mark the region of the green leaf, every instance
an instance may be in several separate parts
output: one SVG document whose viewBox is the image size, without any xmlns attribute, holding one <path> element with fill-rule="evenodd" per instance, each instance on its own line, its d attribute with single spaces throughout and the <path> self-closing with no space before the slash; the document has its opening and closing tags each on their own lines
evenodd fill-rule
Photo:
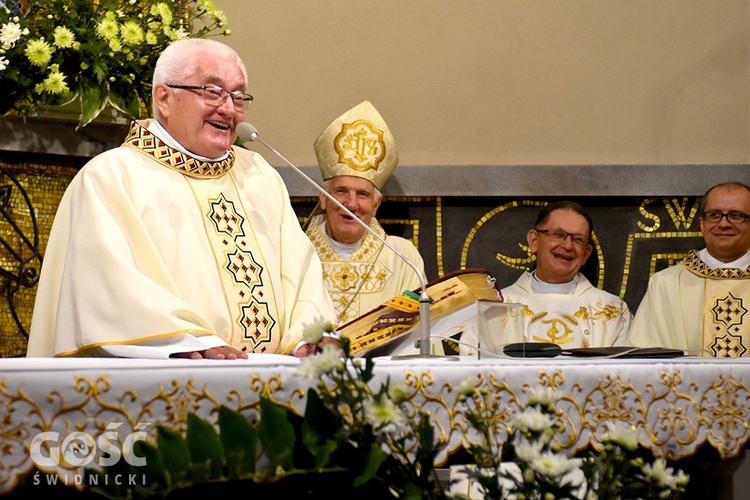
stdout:
<svg viewBox="0 0 750 500">
<path fill-rule="evenodd" d="M 340 426 L 340 420 L 326 408 L 319 396 L 313 389 L 308 389 L 307 400 L 301 431 L 303 442 L 315 459 L 315 467 L 319 469 L 324 467 L 328 464 L 331 454 L 336 451 L 338 445 L 334 437 Z"/>
<path fill-rule="evenodd" d="M 106 82 L 100 83 L 81 75 L 79 79 L 81 102 L 81 115 L 79 123 L 76 128 L 77 131 L 91 122 L 99 115 L 106 105 L 108 101 L 109 88 Z"/>
<path fill-rule="evenodd" d="M 401 497 L 404 500 L 419 500 L 423 497 L 423 493 L 422 488 L 418 485 L 412 482 L 408 482 L 404 487 L 404 491 Z"/>
<path fill-rule="evenodd" d="M 154 446 L 144 441 L 138 440 L 133 445 L 133 450 L 136 455 L 144 458 L 146 464 L 137 468 L 137 473 L 146 475 L 145 484 L 151 487 L 168 487 L 168 480 L 164 463 L 160 451 Z M 140 475 L 135 483 L 142 484 Z"/>
<path fill-rule="evenodd" d="M 374 374 L 374 363 L 373 358 L 369 356 L 365 358 L 365 368 L 362 373 L 361 378 L 362 382 L 367 383 L 373 378 Z"/>
<path fill-rule="evenodd" d="M 260 405 L 261 416 L 258 433 L 264 453 L 274 466 L 280 466 L 286 470 L 294 469 L 293 452 L 296 441 L 294 429 L 287 416 L 288 410 L 266 398 L 260 398 Z"/>
<path fill-rule="evenodd" d="M 135 89 L 132 85 L 122 86 L 116 86 L 112 83 L 110 86 L 109 97 L 108 101 L 115 109 L 133 119 L 137 119 L 140 118 L 141 112 L 141 102 Z"/>
<path fill-rule="evenodd" d="M 367 462 L 365 467 L 361 473 L 355 478 L 354 484 L 355 488 L 364 485 L 376 476 L 379 469 L 382 464 L 389 456 L 383 451 L 378 443 L 372 443 L 367 458 Z"/>
<path fill-rule="evenodd" d="M 258 439 L 256 430 L 243 415 L 222 405 L 219 410 L 218 422 L 220 429 L 220 439 L 224 450 L 228 471 L 229 479 L 236 479 L 255 472 L 257 443 Z"/>
<path fill-rule="evenodd" d="M 211 423 L 201 419 L 193 413 L 187 414 L 187 428 L 186 439 L 190 453 L 192 463 L 204 465 L 207 471 L 209 478 L 216 478 L 221 476 L 223 462 L 224 452 L 215 429 Z"/>
<path fill-rule="evenodd" d="M 172 485 L 178 484 L 187 473 L 190 461 L 190 452 L 187 444 L 185 440 L 178 431 L 159 425 L 157 428 L 157 434 L 156 443 L 163 461 L 164 468 L 170 476 Z"/>
</svg>

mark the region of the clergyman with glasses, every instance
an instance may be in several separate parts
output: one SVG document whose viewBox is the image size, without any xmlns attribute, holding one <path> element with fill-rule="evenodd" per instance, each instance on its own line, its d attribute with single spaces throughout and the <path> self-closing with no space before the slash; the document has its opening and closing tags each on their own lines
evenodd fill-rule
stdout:
<svg viewBox="0 0 750 500">
<path fill-rule="evenodd" d="M 647 291 L 637 309 L 631 337 L 633 345 L 648 347 L 656 346 L 680 349 L 692 354 L 712 357 L 737 357 L 750 355 L 750 187 L 737 181 L 713 186 L 702 197 L 700 207 L 700 227 L 706 247 L 700 250 L 693 250 L 680 262 L 656 273 L 650 278 Z"/>
<path fill-rule="evenodd" d="M 591 242 L 593 227 L 592 219 L 584 207 L 574 201 L 564 200 L 547 204 L 540 210 L 533 228 L 527 232 L 527 240 L 530 251 L 536 256 L 535 270 L 525 272 L 511 285 L 500 290 L 506 302 L 520 303 L 524 305 L 523 337 L 512 339 L 508 341 L 551 342 L 566 348 L 605 347 L 628 344 L 632 315 L 626 302 L 618 297 L 593 285 L 580 271 L 594 249 Z"/>
<path fill-rule="evenodd" d="M 316 350 L 302 341 L 303 328 L 321 318 L 333 320 L 336 314 L 323 281 L 322 268 L 317 253 L 301 228 L 280 175 L 259 154 L 234 146 L 237 125 L 245 120 L 246 108 L 253 99 L 247 92 L 247 70 L 237 52 L 217 40 L 190 38 L 175 42 L 160 55 L 153 76 L 154 119 L 134 121 L 123 144 L 92 159 L 72 179 L 57 210 L 44 258 L 32 321 L 27 356 L 102 356 L 156 358 L 172 357 L 226 359 L 246 358 L 252 353 L 310 354 Z"/>
</svg>

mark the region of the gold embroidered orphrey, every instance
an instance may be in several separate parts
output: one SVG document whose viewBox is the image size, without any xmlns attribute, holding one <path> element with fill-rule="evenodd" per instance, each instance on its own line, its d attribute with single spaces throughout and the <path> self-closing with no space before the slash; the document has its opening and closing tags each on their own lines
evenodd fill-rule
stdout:
<svg viewBox="0 0 750 500">
<path fill-rule="evenodd" d="M 232 346 L 244 352 L 263 352 L 276 349 L 272 345 L 274 340 L 278 314 L 273 301 L 273 289 L 265 279 L 265 261 L 256 257 L 263 254 L 250 227 L 239 194 L 229 173 L 235 162 L 234 148 L 230 148 L 228 157 L 220 161 L 210 162 L 198 160 L 167 145 L 143 126 L 134 122 L 124 144 L 139 150 L 165 166 L 186 175 L 201 210 L 204 215 L 204 226 L 217 263 L 222 271 L 220 275 L 234 325 L 230 338 L 226 339 Z M 214 180 L 208 183 L 200 182 L 209 178 Z"/>
<path fill-rule="evenodd" d="M 394 273 L 382 263 L 377 261 L 379 254 L 382 250 L 384 244 L 368 232 L 360 245 L 347 261 L 343 260 L 333 248 L 321 226 L 312 220 L 307 233 L 322 261 L 324 279 L 334 304 L 340 325 L 356 318 L 366 311 L 360 311 L 360 293 L 379 293 Z M 370 228 L 383 238 L 387 238 L 385 232 L 376 219 L 372 218 L 370 222 Z"/>
<path fill-rule="evenodd" d="M 143 126 L 133 121 L 128 134 L 122 145 L 135 148 L 143 152 L 164 166 L 192 177 L 216 177 L 224 175 L 233 167 L 236 155 L 233 148 L 229 148 L 229 155 L 225 159 L 214 162 L 201 161 L 170 147 Z"/>
<path fill-rule="evenodd" d="M 368 120 L 361 119 L 350 123 L 344 123 L 340 132 L 334 140 L 334 149 L 339 154 L 338 162 L 349 166 L 356 171 L 364 172 L 371 169 L 376 170 L 385 157 L 386 148 L 383 136 L 383 131 L 378 129 Z"/>
<path fill-rule="evenodd" d="M 690 272 L 706 279 L 704 298 L 703 323 L 703 348 L 709 351 L 713 357 L 736 357 L 747 356 L 750 343 L 750 315 L 748 309 L 750 301 L 750 270 L 726 268 L 710 269 L 699 258 L 697 252 L 693 250 L 681 262 Z"/>
</svg>

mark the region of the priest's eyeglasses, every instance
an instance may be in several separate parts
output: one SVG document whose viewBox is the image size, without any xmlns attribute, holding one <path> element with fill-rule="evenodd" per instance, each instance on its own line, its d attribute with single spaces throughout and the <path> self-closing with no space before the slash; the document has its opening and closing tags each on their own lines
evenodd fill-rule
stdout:
<svg viewBox="0 0 750 500">
<path fill-rule="evenodd" d="M 702 218 L 707 222 L 716 223 L 720 222 L 722 218 L 726 217 L 727 221 L 731 223 L 740 224 L 744 224 L 749 218 L 750 220 L 750 215 L 737 211 L 727 212 L 729 213 L 723 213 L 719 211 L 707 211 L 702 214 Z"/>
<path fill-rule="evenodd" d="M 169 88 L 200 91 L 205 102 L 210 105 L 217 107 L 223 105 L 227 98 L 231 96 L 232 102 L 236 110 L 242 110 L 254 100 L 253 96 L 241 91 L 230 91 L 218 86 L 199 86 L 177 85 L 166 84 Z"/>
<path fill-rule="evenodd" d="M 572 244 L 578 247 L 585 247 L 588 243 L 587 237 L 581 234 L 575 233 L 569 233 L 561 229 L 534 229 L 538 233 L 544 234 L 550 238 L 553 242 L 560 243 L 564 242 L 570 236 Z"/>
</svg>

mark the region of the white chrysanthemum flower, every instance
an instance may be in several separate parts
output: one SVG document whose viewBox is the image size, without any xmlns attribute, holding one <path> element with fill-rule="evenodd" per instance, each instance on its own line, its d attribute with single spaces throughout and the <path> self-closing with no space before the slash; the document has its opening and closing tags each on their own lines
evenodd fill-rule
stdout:
<svg viewBox="0 0 750 500">
<path fill-rule="evenodd" d="M 459 394 L 466 397 L 471 397 L 476 391 L 476 387 L 475 383 L 470 380 L 464 380 L 459 386 Z"/>
<path fill-rule="evenodd" d="M 173 19 L 172 12 L 167 4 L 163 2 L 161 2 L 152 6 L 150 11 L 151 15 L 158 15 L 161 19 L 162 23 L 166 25 L 171 25 Z"/>
<path fill-rule="evenodd" d="M 24 52 L 29 61 L 34 65 L 43 68 L 50 62 L 54 49 L 43 39 L 37 39 L 31 41 L 28 43 Z"/>
<path fill-rule="evenodd" d="M 214 12 L 216 9 L 214 2 L 211 0 L 198 0 L 198 10 L 202 10 L 205 11 L 210 14 Z"/>
<path fill-rule="evenodd" d="M 99 35 L 106 40 L 110 41 L 117 38 L 119 34 L 120 30 L 119 25 L 116 20 L 112 17 L 106 15 L 97 25 L 96 30 Z"/>
<path fill-rule="evenodd" d="M 334 346 L 330 344 L 324 346 L 321 352 L 312 356 L 308 356 L 301 360 L 298 372 L 300 375 L 315 379 L 320 377 L 325 374 L 333 372 L 343 368 L 344 364 L 340 356 L 340 351 Z"/>
<path fill-rule="evenodd" d="M 0 71 L 1 71 L 6 69 L 8 65 L 8 61 L 6 57 L 2 56 L 0 56 Z"/>
<path fill-rule="evenodd" d="M 121 28 L 121 33 L 122 39 L 124 43 L 131 46 L 140 45 L 144 40 L 145 36 L 143 30 L 137 22 L 131 20 L 124 23 Z"/>
<path fill-rule="evenodd" d="M 64 26 L 57 26 L 53 32 L 53 42 L 56 47 L 61 48 L 69 48 L 73 46 L 75 42 L 75 36 L 73 32 L 68 28 Z"/>
<path fill-rule="evenodd" d="M 319 343 L 323 338 L 324 334 L 324 322 L 323 318 L 318 317 L 312 324 L 305 324 L 303 328 L 303 338 L 306 342 L 310 343 L 315 344 Z"/>
<path fill-rule="evenodd" d="M 684 488 L 688 485 L 689 479 L 689 475 L 685 474 L 682 470 L 679 470 L 676 475 L 675 478 L 676 485 L 679 487 Z"/>
<path fill-rule="evenodd" d="M 21 25 L 15 22 L 11 22 L 3 25 L 0 29 L 0 42 L 2 45 L 3 49 L 9 49 L 13 47 L 23 34 L 23 30 L 21 29 Z"/>
<path fill-rule="evenodd" d="M 406 400 L 408 395 L 405 385 L 401 384 L 395 384 L 389 386 L 388 390 L 388 394 L 391 399 L 397 404 L 402 402 Z"/>
<path fill-rule="evenodd" d="M 122 50 L 122 44 L 120 40 L 116 38 L 113 38 L 108 40 L 108 45 L 110 49 L 113 53 L 121 52 Z"/>
<path fill-rule="evenodd" d="M 335 329 L 332 322 L 321 317 L 317 317 L 312 324 L 305 324 L 303 327 L 303 339 L 309 343 L 317 344 L 322 340 L 326 333 L 333 333 Z"/>
<path fill-rule="evenodd" d="M 629 424 L 619 421 L 614 421 L 609 424 L 607 432 L 602 435 L 601 440 L 602 443 L 611 443 L 622 447 L 629 451 L 635 451 L 639 446 L 638 436 L 636 430 Z"/>
<path fill-rule="evenodd" d="M 179 40 L 184 39 L 189 37 L 189 32 L 185 31 L 186 30 L 182 27 L 178 28 L 180 29 L 174 30 L 172 32 L 175 40 Z"/>
<path fill-rule="evenodd" d="M 677 490 L 681 485 L 683 488 L 687 484 L 689 477 L 680 470 L 675 476 L 673 468 L 667 466 L 667 462 L 662 458 L 658 458 L 651 464 L 646 464 L 642 466 L 642 471 L 647 480 L 660 487 L 672 490 Z"/>
<path fill-rule="evenodd" d="M 536 389 L 532 389 L 529 398 L 528 405 L 533 405 L 538 404 L 546 408 L 555 408 L 557 402 L 560 398 L 560 394 L 554 389 L 550 387 L 541 387 Z"/>
<path fill-rule="evenodd" d="M 518 414 L 515 421 L 515 427 L 522 432 L 532 431 L 533 432 L 541 432 L 552 428 L 556 422 L 556 417 L 546 413 L 537 407 L 523 409 L 524 411 Z"/>
<path fill-rule="evenodd" d="M 228 17 L 226 13 L 224 11 L 220 10 L 214 10 L 213 14 L 219 27 L 223 27 L 228 25 Z"/>
<path fill-rule="evenodd" d="M 526 439 L 520 439 L 518 443 L 515 444 L 515 449 L 516 455 L 519 459 L 530 463 L 538 459 L 541 455 L 543 447 L 543 443 L 538 441 L 530 441 Z"/>
<path fill-rule="evenodd" d="M 365 412 L 365 419 L 373 428 L 375 432 L 389 434 L 397 434 L 401 433 L 406 429 L 407 423 L 406 417 L 397 405 L 389 398 L 385 395 L 381 395 L 378 400 L 374 399 L 366 400 L 363 404 Z"/>
<path fill-rule="evenodd" d="M 559 453 L 546 452 L 541 454 L 538 458 L 531 463 L 532 468 L 538 473 L 548 477 L 558 477 L 563 475 L 570 471 L 574 468 L 574 462 L 563 454 Z"/>
</svg>

